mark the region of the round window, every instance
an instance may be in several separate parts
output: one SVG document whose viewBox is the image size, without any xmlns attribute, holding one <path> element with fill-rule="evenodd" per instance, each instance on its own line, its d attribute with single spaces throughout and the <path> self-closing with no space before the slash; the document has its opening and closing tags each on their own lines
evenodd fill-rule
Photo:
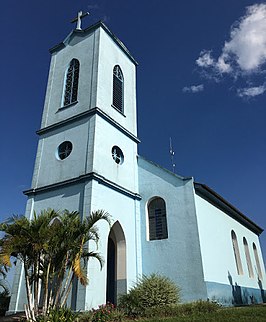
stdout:
<svg viewBox="0 0 266 322">
<path fill-rule="evenodd" d="M 70 141 L 66 141 L 62 143 L 61 143 L 58 148 L 57 151 L 58 159 L 63 160 L 65 159 L 71 154 L 73 146 L 71 142 Z"/>
<path fill-rule="evenodd" d="M 113 146 L 112 151 L 112 157 L 114 161 L 118 164 L 122 164 L 124 160 L 124 156 L 121 149 L 117 146 Z"/>
</svg>

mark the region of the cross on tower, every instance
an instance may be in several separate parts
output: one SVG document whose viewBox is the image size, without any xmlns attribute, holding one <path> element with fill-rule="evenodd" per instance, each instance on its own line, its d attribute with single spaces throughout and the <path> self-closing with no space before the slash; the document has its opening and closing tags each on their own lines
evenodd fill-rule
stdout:
<svg viewBox="0 0 266 322">
<path fill-rule="evenodd" d="M 81 27 L 81 19 L 90 14 L 89 13 L 89 12 L 82 13 L 82 11 L 79 11 L 78 14 L 78 16 L 72 20 L 71 19 L 71 23 L 77 22 L 77 24 L 76 29 L 78 30 L 82 30 Z"/>
</svg>

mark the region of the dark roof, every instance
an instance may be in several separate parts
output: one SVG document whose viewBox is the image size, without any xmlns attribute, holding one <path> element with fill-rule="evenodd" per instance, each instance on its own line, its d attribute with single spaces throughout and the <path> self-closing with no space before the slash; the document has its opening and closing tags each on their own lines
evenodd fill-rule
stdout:
<svg viewBox="0 0 266 322">
<path fill-rule="evenodd" d="M 227 201 L 221 196 L 209 187 L 207 185 L 195 182 L 194 181 L 194 185 L 196 193 L 197 194 L 212 204 L 216 207 L 223 211 L 228 215 L 239 222 L 252 231 L 258 235 L 260 235 L 263 231 L 263 229 L 256 224 Z"/>
<path fill-rule="evenodd" d="M 88 34 L 101 27 L 105 30 L 105 31 L 113 40 L 128 57 L 135 65 L 138 65 L 137 61 L 135 60 L 127 48 L 119 38 L 113 33 L 110 30 L 102 21 L 100 21 L 96 23 L 83 30 L 78 30 L 76 29 L 71 31 L 71 33 L 67 36 L 66 40 L 56 45 L 50 49 L 50 53 L 53 53 L 60 50 L 66 46 L 65 44 L 67 39 L 68 39 L 73 35 L 84 35 Z"/>
</svg>

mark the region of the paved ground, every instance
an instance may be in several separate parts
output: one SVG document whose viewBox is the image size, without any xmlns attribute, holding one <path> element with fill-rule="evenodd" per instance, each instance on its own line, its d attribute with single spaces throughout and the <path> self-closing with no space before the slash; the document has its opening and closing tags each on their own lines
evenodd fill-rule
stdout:
<svg viewBox="0 0 266 322">
<path fill-rule="evenodd" d="M 25 317 L 24 313 L 18 313 L 20 314 L 11 315 L 3 317 L 0 317 L 0 322 L 11 322 L 20 321 L 20 318 Z"/>
</svg>

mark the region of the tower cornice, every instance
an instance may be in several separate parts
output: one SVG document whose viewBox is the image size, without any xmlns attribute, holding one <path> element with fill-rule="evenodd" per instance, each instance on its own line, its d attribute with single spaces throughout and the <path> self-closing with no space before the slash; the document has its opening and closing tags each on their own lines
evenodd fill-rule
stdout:
<svg viewBox="0 0 266 322">
<path fill-rule="evenodd" d="M 23 193 L 29 197 L 33 195 L 34 195 L 45 192 L 50 191 L 67 186 L 75 184 L 83 183 L 87 181 L 95 180 L 96 181 L 100 184 L 102 184 L 124 195 L 133 199 L 140 200 L 141 200 L 141 196 L 137 193 L 131 191 L 121 186 L 116 183 L 111 181 L 95 172 L 89 172 L 91 173 L 84 174 L 77 177 L 58 182 L 51 184 L 26 190 Z"/>
<path fill-rule="evenodd" d="M 116 121 L 99 108 L 95 107 L 96 108 L 90 109 L 88 110 L 61 121 L 42 128 L 35 132 L 40 136 L 66 125 L 77 121 L 97 114 L 117 129 L 135 142 L 140 144 L 140 139 L 130 132 Z"/>
</svg>

